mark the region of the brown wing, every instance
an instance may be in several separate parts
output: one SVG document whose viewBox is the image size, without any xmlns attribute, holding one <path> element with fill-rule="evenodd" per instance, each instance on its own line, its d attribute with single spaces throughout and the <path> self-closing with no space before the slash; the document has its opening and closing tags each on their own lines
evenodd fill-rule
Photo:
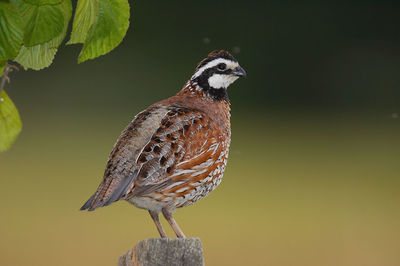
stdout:
<svg viewBox="0 0 400 266">
<path fill-rule="evenodd" d="M 144 146 L 149 142 L 152 136 L 160 126 L 160 122 L 170 110 L 162 104 L 151 106 L 147 109 L 136 116 L 130 124 L 126 127 L 117 141 L 110 155 L 105 171 L 103 179 L 97 190 L 89 200 L 82 206 L 81 210 L 87 209 L 90 211 L 102 206 L 105 206 L 121 198 L 132 184 L 138 173 L 140 165 L 137 164 L 137 159 L 142 151 Z"/>
<path fill-rule="evenodd" d="M 136 179 L 134 183 L 126 197 L 145 195 L 154 192 L 160 192 L 171 187 L 179 188 L 178 184 L 184 184 L 190 181 L 194 182 L 199 181 L 206 176 L 217 167 L 216 163 L 223 148 L 222 139 L 229 138 L 229 127 L 225 131 L 217 126 L 211 117 L 198 110 L 179 107 L 173 107 L 161 122 L 161 125 L 148 143 L 139 157 L 138 162 L 141 166 Z"/>
</svg>

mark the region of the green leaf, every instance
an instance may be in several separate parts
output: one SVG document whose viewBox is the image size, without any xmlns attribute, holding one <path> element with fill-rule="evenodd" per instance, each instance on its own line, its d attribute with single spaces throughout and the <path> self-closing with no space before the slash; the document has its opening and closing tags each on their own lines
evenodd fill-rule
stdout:
<svg viewBox="0 0 400 266">
<path fill-rule="evenodd" d="M 64 18 L 62 9 L 61 4 L 53 5 L 42 5 L 38 6 L 29 4 L 25 4 L 31 8 L 24 7 L 29 11 L 25 14 L 26 22 L 26 26 L 24 36 L 24 45 L 28 47 L 47 42 L 61 34 L 63 29 L 64 23 Z"/>
<path fill-rule="evenodd" d="M 26 69 L 30 68 L 35 70 L 39 70 L 48 67 L 52 62 L 57 51 L 57 47 L 52 46 L 52 42 L 51 41 L 44 44 L 41 44 L 30 47 L 22 46 L 19 54 L 15 59 L 15 61 L 22 65 Z"/>
<path fill-rule="evenodd" d="M 12 7 L 9 3 L 0 2 L 0 60 L 13 59 L 17 55 L 20 48 L 22 44 L 23 33 L 22 26 L 22 20 L 19 15 Z"/>
<path fill-rule="evenodd" d="M 22 125 L 18 111 L 13 103 L 4 90 L 0 94 L 0 151 L 4 151 L 8 149 L 14 141 L 22 129 Z"/>
<path fill-rule="evenodd" d="M 62 33 L 57 37 L 43 44 L 36 45 L 31 47 L 22 46 L 20 52 L 14 60 L 22 65 L 25 69 L 30 68 L 35 70 L 39 70 L 49 66 L 52 62 L 60 44 L 61 44 L 67 32 L 68 24 L 72 14 L 72 6 L 70 0 L 62 0 L 61 7 L 63 12 L 64 20 L 64 25 Z"/>
<path fill-rule="evenodd" d="M 92 59 L 109 52 L 117 46 L 123 39 L 129 26 L 129 19 L 130 13 L 128 0 L 98 0 L 98 12 L 95 20 L 88 31 L 83 47 L 78 59 L 79 64 L 89 59 Z"/>
<path fill-rule="evenodd" d="M 62 0 L 24 0 L 25 2 L 30 4 L 33 5 L 38 5 L 36 6 L 43 5 L 53 5 L 58 4 L 62 2 Z"/>
<path fill-rule="evenodd" d="M 94 22 L 98 13 L 99 2 L 91 0 L 78 0 L 76 9 L 74 17 L 73 25 L 70 40 L 66 43 L 69 44 L 84 43 L 86 39 L 89 29 Z"/>
</svg>

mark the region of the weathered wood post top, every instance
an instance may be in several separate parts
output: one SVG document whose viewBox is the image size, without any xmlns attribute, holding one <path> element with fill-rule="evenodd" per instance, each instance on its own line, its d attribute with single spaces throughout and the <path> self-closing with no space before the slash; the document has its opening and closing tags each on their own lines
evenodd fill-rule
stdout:
<svg viewBox="0 0 400 266">
<path fill-rule="evenodd" d="M 204 263 L 202 245 L 200 239 L 196 238 L 188 238 L 184 239 L 178 238 L 171 239 L 165 238 L 157 238 L 153 239 L 146 239 L 141 241 L 133 248 L 119 258 L 118 266 L 204 266 Z"/>
</svg>

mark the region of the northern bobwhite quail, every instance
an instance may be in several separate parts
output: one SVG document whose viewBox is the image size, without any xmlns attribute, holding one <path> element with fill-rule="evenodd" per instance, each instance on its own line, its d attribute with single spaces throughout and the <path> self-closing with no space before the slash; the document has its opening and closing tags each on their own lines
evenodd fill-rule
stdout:
<svg viewBox="0 0 400 266">
<path fill-rule="evenodd" d="M 193 75 L 176 95 L 151 105 L 147 109 L 136 115 L 132 122 L 126 127 L 117 141 L 110 155 L 105 171 L 103 180 L 97 190 L 81 209 L 92 211 L 99 207 L 106 206 L 118 200 L 126 200 L 137 207 L 148 210 L 162 238 L 167 237 L 160 223 L 158 216 L 161 211 L 179 238 L 186 237 L 173 218 L 172 213 L 178 208 L 189 205 L 208 195 L 221 181 L 227 161 L 231 137 L 230 120 L 230 104 L 227 92 L 227 87 L 240 77 L 246 76 L 246 72 L 239 65 L 236 59 L 225 50 L 212 52 L 203 60 L 198 65 Z"/>
</svg>

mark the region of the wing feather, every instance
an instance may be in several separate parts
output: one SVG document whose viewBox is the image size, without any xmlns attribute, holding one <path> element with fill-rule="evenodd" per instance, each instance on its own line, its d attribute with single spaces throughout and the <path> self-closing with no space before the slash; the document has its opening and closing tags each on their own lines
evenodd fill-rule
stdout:
<svg viewBox="0 0 400 266">
<path fill-rule="evenodd" d="M 218 147 L 218 135 L 222 134 L 219 130 L 212 131 L 212 119 L 202 112 L 198 110 L 179 107 L 175 107 L 168 112 L 164 119 L 161 121 L 161 125 L 141 154 L 138 158 L 138 163 L 142 163 L 135 185 L 127 196 L 129 198 L 133 196 L 141 196 L 166 189 L 177 181 L 176 177 L 181 176 L 183 181 L 186 176 L 185 172 L 189 171 L 193 174 L 199 176 L 196 172 L 201 171 L 206 172 L 207 163 L 203 164 L 213 153 Z"/>
<path fill-rule="evenodd" d="M 87 202 L 82 206 L 81 210 L 93 210 L 99 207 L 105 206 L 124 197 L 126 193 L 130 190 L 136 179 L 141 165 L 137 164 L 137 159 L 153 135 L 159 127 L 160 122 L 169 111 L 167 108 L 160 104 L 151 106 L 144 111 L 138 114 L 124 130 L 115 145 L 110 155 L 105 171 L 103 179 L 97 190 Z"/>
</svg>

